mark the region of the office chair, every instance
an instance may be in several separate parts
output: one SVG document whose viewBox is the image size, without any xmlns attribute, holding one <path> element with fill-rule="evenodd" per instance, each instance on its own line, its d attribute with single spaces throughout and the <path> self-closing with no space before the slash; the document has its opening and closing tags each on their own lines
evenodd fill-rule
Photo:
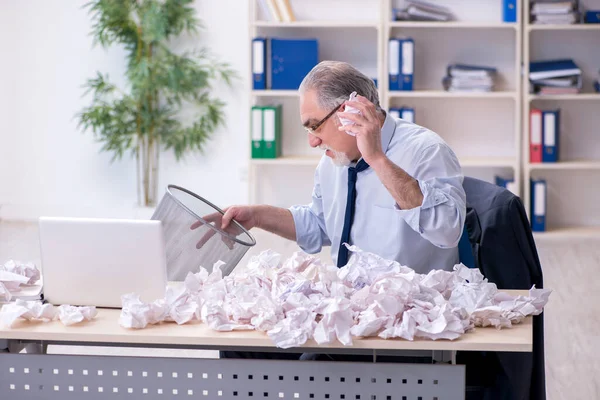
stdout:
<svg viewBox="0 0 600 400">
<path fill-rule="evenodd" d="M 520 198 L 504 188 L 475 178 L 465 177 L 462 185 L 466 193 L 467 209 L 464 232 L 459 243 L 459 258 L 466 266 L 478 268 L 489 281 L 495 283 L 499 289 L 529 289 L 534 285 L 538 288 L 543 288 L 543 275 L 531 229 L 525 210 Z M 476 388 L 471 392 L 467 391 L 466 399 L 516 399 L 545 400 L 546 396 L 545 386 L 543 314 L 533 317 L 533 353 L 485 352 L 458 352 L 456 362 L 467 365 L 467 387 Z"/>
</svg>

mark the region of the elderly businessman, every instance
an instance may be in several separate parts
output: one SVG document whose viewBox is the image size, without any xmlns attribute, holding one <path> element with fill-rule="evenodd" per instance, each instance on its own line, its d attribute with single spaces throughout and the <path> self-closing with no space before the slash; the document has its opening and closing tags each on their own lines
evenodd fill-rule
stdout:
<svg viewBox="0 0 600 400">
<path fill-rule="evenodd" d="M 428 129 L 389 115 L 379 105 L 378 93 L 373 81 L 349 64 L 342 62 L 325 61 L 315 66 L 305 78 L 300 87 L 300 115 L 310 146 L 324 150 L 324 154 L 316 169 L 311 203 L 286 209 L 266 205 L 230 206 L 220 222 L 223 228 L 227 228 L 233 218 L 247 229 L 257 227 L 297 242 L 300 248 L 309 253 L 321 252 L 323 246 L 331 246 L 331 257 L 338 267 L 345 266 L 349 257 L 347 243 L 410 267 L 421 274 L 433 269 L 451 270 L 458 261 L 457 245 L 462 234 L 466 211 L 461 168 L 454 152 L 437 134 Z M 359 95 L 351 102 L 348 98 L 353 91 Z M 344 112 L 347 107 L 352 107 L 360 113 Z"/>
</svg>

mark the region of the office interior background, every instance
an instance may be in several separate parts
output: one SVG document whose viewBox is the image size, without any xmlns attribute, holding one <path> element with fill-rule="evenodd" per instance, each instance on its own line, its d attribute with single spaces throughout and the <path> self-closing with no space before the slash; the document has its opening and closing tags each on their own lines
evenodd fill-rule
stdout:
<svg viewBox="0 0 600 400">
<path fill-rule="evenodd" d="M 547 398 L 552 399 L 591 399 L 600 397 L 600 281 L 597 277 L 600 264 L 600 37 L 600 0 L 582 0 L 576 3 L 581 12 L 557 11 L 548 18 L 540 2 L 515 0 L 447 0 L 431 1 L 450 10 L 454 18 L 449 21 L 407 21 L 401 11 L 403 0 L 289 0 L 290 9 L 274 14 L 269 0 L 197 0 L 192 4 L 204 26 L 197 36 L 179 38 L 171 44 L 175 50 L 190 46 L 205 47 L 238 74 L 230 86 L 218 81 L 211 94 L 224 102 L 224 125 L 216 129 L 202 152 L 187 152 L 178 160 L 171 150 L 161 150 L 157 184 L 159 200 L 168 184 L 183 186 L 223 208 L 231 204 L 264 203 L 285 207 L 310 202 L 314 171 L 322 151 L 310 148 L 299 118 L 299 97 L 293 88 L 278 89 L 255 81 L 261 71 L 254 52 L 273 44 L 270 39 L 286 39 L 281 51 L 294 53 L 294 45 L 306 52 L 305 60 L 347 60 L 377 82 L 383 108 L 437 132 L 457 153 L 465 174 L 506 186 L 522 199 L 531 220 L 546 287 L 554 290 L 545 312 Z M 2 50 L 0 81 L 0 263 L 12 258 L 40 262 L 36 220 L 43 215 L 119 218 L 148 218 L 155 208 L 140 201 L 136 161 L 128 155 L 112 162 L 113 153 L 103 151 L 91 132 L 81 130 L 76 115 L 92 101 L 81 85 L 101 71 L 119 86 L 125 86 L 126 50 L 114 45 L 107 49 L 93 44 L 91 16 L 80 1 L 2 0 L 0 5 L 0 46 Z M 264 126 L 253 125 L 254 118 L 265 118 L 265 109 L 281 121 L 280 129 L 274 121 L 272 137 L 258 141 L 273 141 L 274 153 L 252 153 L 256 131 L 264 133 Z M 257 244 L 242 261 L 269 247 L 287 256 L 298 249 L 295 244 L 255 230 Z M 402 82 L 408 75 L 411 84 L 403 87 Z M 319 256 L 328 261 L 328 248 Z"/>
</svg>

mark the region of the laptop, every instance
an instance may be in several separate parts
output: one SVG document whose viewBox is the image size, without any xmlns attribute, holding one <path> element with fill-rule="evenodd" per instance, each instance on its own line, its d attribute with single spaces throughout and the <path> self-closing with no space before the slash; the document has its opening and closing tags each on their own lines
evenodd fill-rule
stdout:
<svg viewBox="0 0 600 400">
<path fill-rule="evenodd" d="M 111 308 L 121 308 L 121 296 L 128 293 L 138 293 L 143 302 L 150 302 L 164 297 L 167 283 L 165 247 L 161 220 L 145 220 L 40 217 L 39 222 L 39 234 L 41 253 L 41 269 L 44 285 L 43 289 L 44 299 L 54 305 L 92 306 Z"/>
</svg>

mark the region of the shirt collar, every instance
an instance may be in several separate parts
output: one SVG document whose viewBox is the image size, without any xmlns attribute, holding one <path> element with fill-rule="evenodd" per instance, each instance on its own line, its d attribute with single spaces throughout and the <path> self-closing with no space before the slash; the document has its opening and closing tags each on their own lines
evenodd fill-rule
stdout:
<svg viewBox="0 0 600 400">
<path fill-rule="evenodd" d="M 396 125 L 394 118 L 384 111 L 385 115 L 385 120 L 383 125 L 381 129 L 381 139 L 382 149 L 384 153 L 386 153 L 390 142 L 393 136 L 395 131 Z"/>
</svg>

